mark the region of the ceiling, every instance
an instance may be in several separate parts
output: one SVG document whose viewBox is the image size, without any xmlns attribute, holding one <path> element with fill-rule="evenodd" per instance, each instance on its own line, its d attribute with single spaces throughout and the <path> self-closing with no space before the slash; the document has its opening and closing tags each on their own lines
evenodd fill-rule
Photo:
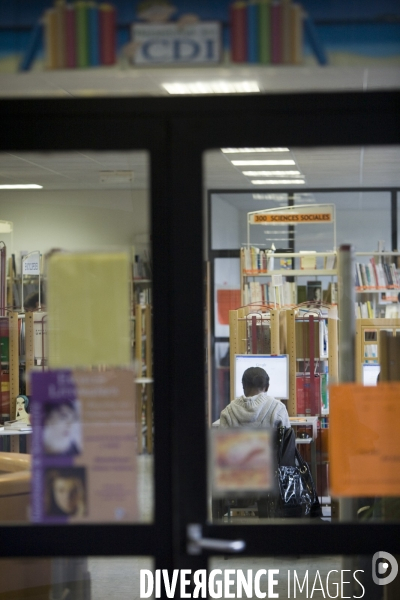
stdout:
<svg viewBox="0 0 400 600">
<path fill-rule="evenodd" d="M 332 148 L 291 148 L 289 152 L 248 153 L 226 154 L 218 150 L 208 151 L 205 157 L 205 180 L 207 189 L 247 189 L 256 193 L 261 189 L 270 189 L 288 188 L 300 191 L 306 187 L 312 188 L 347 187 L 400 187 L 400 146 L 381 147 L 375 146 L 363 148 L 358 147 Z M 29 152 L 0 153 L 0 184 L 37 184 L 43 186 L 44 191 L 67 190 L 82 190 L 147 189 L 149 185 L 149 160 L 146 152 L 53 152 L 49 153 Z M 304 178 L 305 184 L 280 185 L 279 183 L 258 185 L 250 182 L 256 180 L 271 180 L 280 181 L 282 177 L 265 175 L 268 171 L 281 173 L 287 170 L 299 171 Z M 100 181 L 103 171 L 133 171 L 133 181 L 117 183 Z M 234 166 L 231 161 L 238 160 L 293 160 L 295 165 Z M 243 171 L 252 173 L 263 172 L 260 176 L 244 176 Z"/>
<path fill-rule="evenodd" d="M 179 69 L 142 69 L 128 67 L 124 69 L 99 69 L 25 73 L 0 75 L 0 97 L 53 97 L 147 95 L 169 95 L 161 85 L 168 82 L 225 81 L 231 82 L 256 81 L 262 93 L 321 91 L 392 89 L 400 87 L 400 68 L 396 67 L 264 67 L 256 66 Z M 223 154 L 219 149 L 207 152 L 205 158 L 205 188 L 210 189 L 243 189 L 258 193 L 260 189 L 288 187 L 299 191 L 307 187 L 400 187 L 400 147 L 292 148 L 287 152 Z M 43 186 L 43 191 L 102 190 L 144 190 L 149 188 L 149 161 L 146 152 L 86 152 L 19 153 L 0 153 L 0 184 L 33 183 Z M 242 174 L 246 171 L 273 171 L 298 170 L 304 179 L 305 184 L 252 184 L 253 180 L 278 179 L 283 178 Z M 100 173 L 105 171 L 134 171 L 133 181 L 119 183 L 100 183 Z M 231 160 L 279 160 L 288 158 L 294 161 L 294 165 L 242 166 L 233 165 Z M 240 196 L 232 197 L 232 202 L 241 203 Z"/>
</svg>

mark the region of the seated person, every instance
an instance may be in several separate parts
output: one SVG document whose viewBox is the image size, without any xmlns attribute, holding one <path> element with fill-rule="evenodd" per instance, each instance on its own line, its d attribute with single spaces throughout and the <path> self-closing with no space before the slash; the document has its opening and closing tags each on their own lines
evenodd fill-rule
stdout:
<svg viewBox="0 0 400 600">
<path fill-rule="evenodd" d="M 242 382 L 244 395 L 233 400 L 226 408 L 222 410 L 220 417 L 220 427 L 239 427 L 244 426 L 257 428 L 258 427 L 270 427 L 277 428 L 281 426 L 287 427 L 291 427 L 287 410 L 284 404 L 280 401 L 267 394 L 269 386 L 269 377 L 265 370 L 259 367 L 250 367 L 243 373 Z"/>
</svg>

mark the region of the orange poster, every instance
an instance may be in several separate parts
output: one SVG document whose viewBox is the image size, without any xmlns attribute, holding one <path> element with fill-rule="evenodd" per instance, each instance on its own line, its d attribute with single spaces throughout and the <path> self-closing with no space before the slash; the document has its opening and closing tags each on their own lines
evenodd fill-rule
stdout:
<svg viewBox="0 0 400 600">
<path fill-rule="evenodd" d="M 375 387 L 367 387 L 357 384 L 343 384 L 330 388 L 330 450 L 331 472 L 331 492 L 333 496 L 359 497 L 364 496 L 400 496 L 400 435 L 398 429 L 400 422 L 400 383 L 382 383 Z"/>
<path fill-rule="evenodd" d="M 218 318 L 219 324 L 224 325 L 229 325 L 229 311 L 238 309 L 241 305 L 240 293 L 241 295 L 240 289 L 218 289 L 217 292 Z"/>
</svg>

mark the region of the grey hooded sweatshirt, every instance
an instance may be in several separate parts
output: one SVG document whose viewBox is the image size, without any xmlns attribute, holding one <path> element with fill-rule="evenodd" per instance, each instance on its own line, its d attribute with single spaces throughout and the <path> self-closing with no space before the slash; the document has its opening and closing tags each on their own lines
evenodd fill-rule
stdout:
<svg viewBox="0 0 400 600">
<path fill-rule="evenodd" d="M 277 428 L 281 426 L 290 427 L 289 417 L 285 405 L 281 402 L 264 392 L 248 398 L 242 396 L 232 401 L 226 408 L 222 410 L 220 417 L 220 427 L 239 427 L 266 428 L 270 427 Z"/>
</svg>

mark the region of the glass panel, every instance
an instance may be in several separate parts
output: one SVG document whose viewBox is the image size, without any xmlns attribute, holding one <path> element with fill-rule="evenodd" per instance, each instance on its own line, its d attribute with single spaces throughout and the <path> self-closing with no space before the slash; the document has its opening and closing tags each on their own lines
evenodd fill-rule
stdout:
<svg viewBox="0 0 400 600">
<path fill-rule="evenodd" d="M 149 160 L 146 152 L 28 152 L 0 154 L 0 336 L 1 342 L 0 375 L 1 385 L 0 472 L 0 521 L 5 522 L 106 522 L 110 521 L 149 522 L 153 521 L 152 314 L 152 279 L 149 212 Z"/>
<path fill-rule="evenodd" d="M 399 591 L 398 578 L 394 579 L 390 576 L 395 573 L 399 558 L 386 553 L 383 557 L 378 555 L 372 556 L 312 556 L 307 557 L 289 556 L 249 557 L 229 556 L 228 562 L 222 557 L 212 557 L 209 562 L 210 572 L 208 582 L 212 592 L 221 590 L 223 598 L 229 598 L 228 594 L 232 593 L 231 597 L 256 598 L 296 598 L 300 599 L 313 598 L 366 598 L 370 600 L 395 599 Z"/>
<path fill-rule="evenodd" d="M 296 148 L 260 148 L 226 148 L 207 152 L 204 159 L 206 188 L 214 190 L 209 195 L 210 225 L 207 238 L 214 287 L 209 292 L 214 301 L 214 319 L 210 319 L 209 343 L 212 380 L 207 396 L 213 425 L 224 428 L 249 427 L 249 433 L 219 436 L 213 427 L 209 450 L 211 513 L 213 520 L 232 523 L 267 523 L 275 517 L 283 524 L 288 522 L 289 509 L 280 505 L 277 480 L 268 483 L 258 470 L 264 459 L 259 435 L 250 431 L 261 426 L 292 426 L 294 439 L 284 441 L 292 450 L 290 468 L 294 465 L 294 447 L 309 466 L 308 489 L 315 490 L 320 506 L 311 500 L 305 514 L 312 512 L 325 521 L 367 519 L 376 520 L 399 519 L 397 497 L 388 498 L 377 480 L 375 491 L 359 492 L 357 498 L 334 498 L 332 492 L 332 458 L 328 451 L 332 436 L 330 407 L 331 385 L 338 382 L 340 358 L 337 312 L 338 301 L 337 247 L 350 242 L 355 250 L 354 282 L 356 298 L 357 332 L 355 347 L 356 381 L 369 386 L 372 394 L 376 394 L 376 383 L 386 379 L 379 360 L 385 361 L 385 354 L 380 347 L 379 332 L 400 327 L 398 321 L 368 322 L 360 319 L 398 318 L 400 281 L 396 253 L 390 249 L 394 234 L 391 209 L 392 188 L 400 185 L 395 158 L 400 159 L 400 147 Z M 240 288 L 240 298 L 225 325 L 220 322 L 220 296 L 237 282 Z M 302 482 L 281 469 L 281 475 L 289 478 L 292 488 L 282 480 L 281 488 L 295 489 Z M 272 438 L 271 461 L 277 468 L 277 442 Z M 269 377 L 254 371 L 240 380 L 247 367 L 267 370 Z M 222 359 L 224 390 L 221 394 Z M 294 510 L 290 517 L 305 515 Z"/>
<path fill-rule="evenodd" d="M 109 557 L 105 558 L 89 557 L 87 558 L 56 558 L 40 559 L 36 558 L 20 559 L 0 559 L 0 571 L 2 575 L 0 582 L 0 596 L 6 598 L 30 598 L 38 600 L 51 598 L 57 600 L 69 597 L 75 600 L 106 600 L 114 596 L 122 600 L 126 600 L 139 597 L 140 591 L 140 570 L 153 570 L 153 561 L 151 557 Z"/>
</svg>

